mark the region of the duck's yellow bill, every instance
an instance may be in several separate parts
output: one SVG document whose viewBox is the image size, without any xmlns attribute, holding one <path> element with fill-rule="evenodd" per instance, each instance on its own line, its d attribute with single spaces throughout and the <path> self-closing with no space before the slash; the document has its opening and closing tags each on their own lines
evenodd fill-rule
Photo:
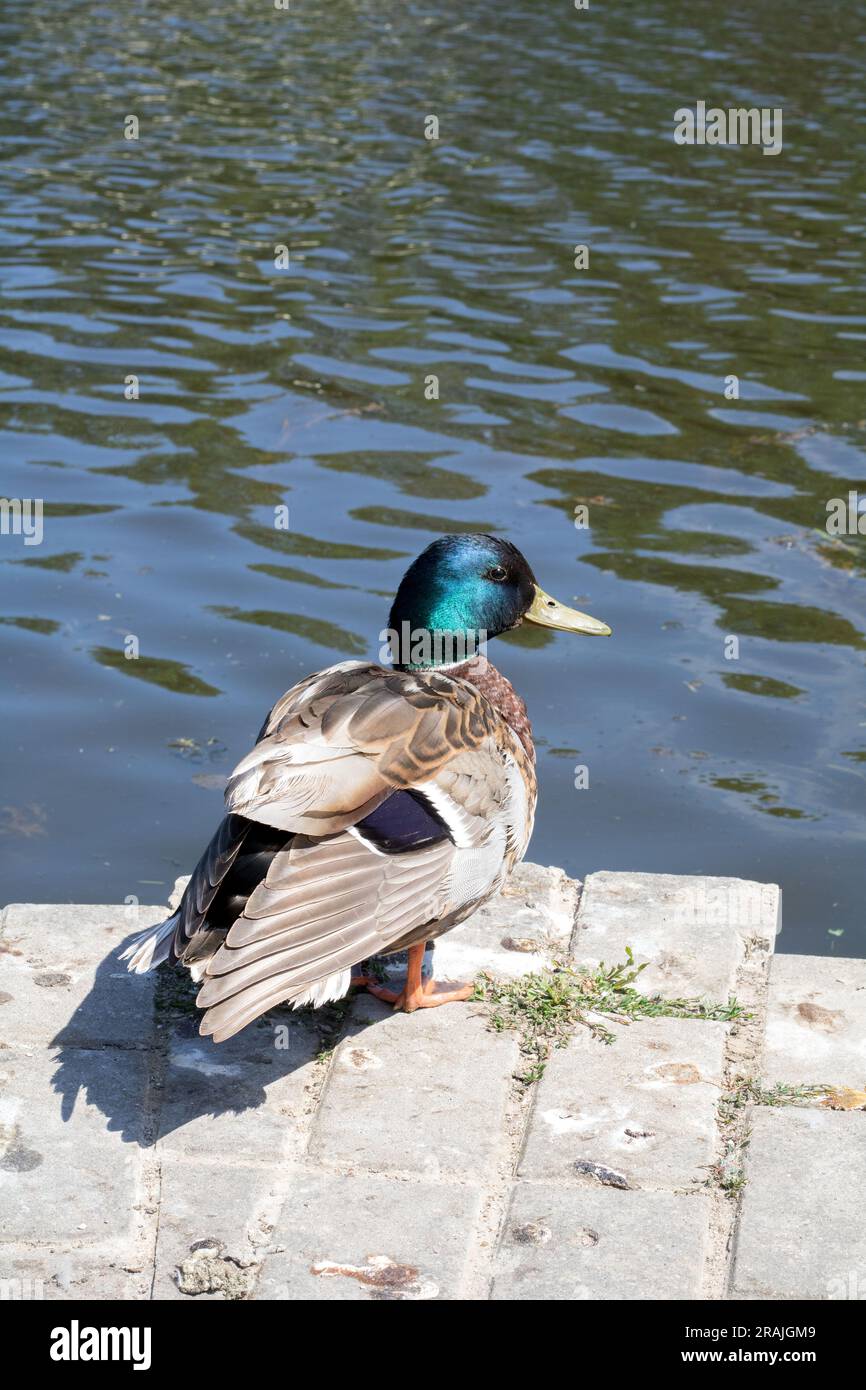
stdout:
<svg viewBox="0 0 866 1390">
<path fill-rule="evenodd" d="M 561 604 L 550 596 L 537 585 L 534 599 L 524 616 L 526 620 L 541 626 L 587 635 L 610 636 L 613 630 L 606 624 L 584 613 Z"/>
</svg>

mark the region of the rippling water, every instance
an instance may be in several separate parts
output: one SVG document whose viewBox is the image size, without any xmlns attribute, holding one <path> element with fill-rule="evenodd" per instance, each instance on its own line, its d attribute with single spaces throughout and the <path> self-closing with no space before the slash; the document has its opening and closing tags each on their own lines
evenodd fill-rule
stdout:
<svg viewBox="0 0 866 1390">
<path fill-rule="evenodd" d="M 528 699 L 540 747 L 541 806 L 531 856 L 581 874 L 600 867 L 736 875 L 784 884 L 786 949 L 863 954 L 866 538 L 826 534 L 827 500 L 866 486 L 864 235 L 864 5 L 594 5 L 476 0 L 444 10 L 401 0 L 293 0 L 288 14 L 257 0 L 42 6 L 7 0 L 2 13 L 0 416 L 3 495 L 44 499 L 44 542 L 0 535 L 4 745 L 0 843 L 4 899 L 156 901 L 197 855 L 220 813 L 219 787 L 276 696 L 303 674 L 346 656 L 375 655 L 392 591 L 412 554 L 444 530 L 496 530 L 518 542 L 548 590 L 612 623 L 609 642 L 518 632 L 491 652 Z M 784 108 L 784 150 L 676 146 L 672 112 L 699 101 Z M 289 505 L 290 530 L 274 529 L 274 506 Z M 590 246 L 589 268 L 574 269 L 574 246 Z M 122 138 L 127 115 L 139 116 L 139 140 Z M 575 765 L 589 767 L 589 789 L 574 790 Z M 289 246 L 289 269 L 274 268 L 275 245 Z M 140 660 L 123 658 L 127 636 L 140 639 Z M 124 399 L 127 376 L 140 378 L 140 399 Z M 429 114 L 440 119 L 439 141 L 423 137 Z M 724 396 L 728 375 L 740 377 L 739 401 Z M 424 397 L 429 375 L 439 377 L 439 400 Z M 726 659 L 726 637 L 739 638 L 739 659 Z"/>
</svg>

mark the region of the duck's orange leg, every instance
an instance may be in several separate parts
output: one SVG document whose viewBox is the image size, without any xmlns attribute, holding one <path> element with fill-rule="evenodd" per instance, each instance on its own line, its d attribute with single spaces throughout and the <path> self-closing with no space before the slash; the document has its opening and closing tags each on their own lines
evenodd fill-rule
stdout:
<svg viewBox="0 0 866 1390">
<path fill-rule="evenodd" d="M 435 1007 L 445 1003 L 466 1000 L 473 994 L 473 984 L 438 985 L 433 979 L 423 980 L 422 973 L 425 943 L 421 942 L 408 949 L 408 968 L 406 982 L 402 991 L 395 991 L 379 984 L 368 983 L 367 987 L 370 993 L 382 1000 L 393 1004 L 395 1009 L 410 1012 L 420 1008 Z"/>
</svg>

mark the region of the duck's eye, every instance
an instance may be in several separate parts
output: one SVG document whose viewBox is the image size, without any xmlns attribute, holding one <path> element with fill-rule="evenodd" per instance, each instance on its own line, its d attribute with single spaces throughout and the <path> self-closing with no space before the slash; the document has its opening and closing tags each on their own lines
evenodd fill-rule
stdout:
<svg viewBox="0 0 866 1390">
<path fill-rule="evenodd" d="M 503 582 L 507 577 L 507 572 L 505 568 L 501 566 L 494 566 L 487 571 L 485 577 L 495 582 Z"/>
</svg>

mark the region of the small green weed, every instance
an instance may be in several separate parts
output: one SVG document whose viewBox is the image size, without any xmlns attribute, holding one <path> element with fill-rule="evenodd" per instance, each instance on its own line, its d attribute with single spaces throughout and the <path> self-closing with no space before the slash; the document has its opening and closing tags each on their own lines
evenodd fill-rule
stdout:
<svg viewBox="0 0 866 1390">
<path fill-rule="evenodd" d="M 528 1086 L 541 1076 L 552 1049 L 565 1047 L 578 1026 L 586 1026 L 602 1043 L 611 1044 L 616 1037 L 604 1021 L 626 1023 L 640 1018 L 665 1016 L 728 1021 L 746 1016 L 734 997 L 724 1005 L 697 998 L 666 999 L 641 993 L 634 984 L 648 963 L 636 964 L 632 950 L 626 947 L 626 961 L 608 967 L 603 961 L 592 971 L 579 971 L 569 966 L 556 964 L 551 969 L 504 981 L 483 973 L 476 979 L 474 999 L 487 1005 L 491 1029 L 517 1031 L 525 1067 L 518 1078 Z"/>
</svg>

